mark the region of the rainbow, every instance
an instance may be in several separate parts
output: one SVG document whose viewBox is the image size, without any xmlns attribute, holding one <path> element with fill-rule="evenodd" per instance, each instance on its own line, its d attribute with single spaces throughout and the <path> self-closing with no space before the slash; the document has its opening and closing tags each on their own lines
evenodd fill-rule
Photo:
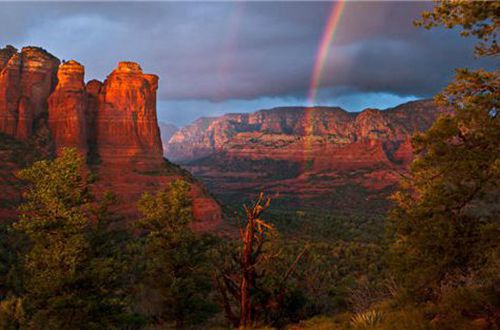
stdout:
<svg viewBox="0 0 500 330">
<path fill-rule="evenodd" d="M 307 103 L 309 107 L 313 107 L 323 71 L 325 62 L 332 42 L 345 5 L 345 0 L 339 0 L 333 4 L 321 41 L 319 45 L 314 65 L 307 99 Z"/>
<path fill-rule="evenodd" d="M 313 69 L 311 76 L 310 85 L 307 96 L 307 106 L 305 110 L 305 118 L 303 155 L 304 169 L 306 172 L 312 164 L 313 160 L 311 155 L 314 129 L 314 109 L 317 92 L 320 86 L 322 76 L 324 69 L 325 63 L 339 23 L 345 6 L 345 0 L 340 0 L 333 3 L 331 9 L 320 43 L 319 43 Z"/>
</svg>

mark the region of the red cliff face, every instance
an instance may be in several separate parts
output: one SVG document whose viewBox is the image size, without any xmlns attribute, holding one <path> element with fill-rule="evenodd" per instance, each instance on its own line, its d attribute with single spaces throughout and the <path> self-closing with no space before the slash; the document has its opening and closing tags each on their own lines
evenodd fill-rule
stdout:
<svg viewBox="0 0 500 330">
<path fill-rule="evenodd" d="M 33 123 L 40 115 L 47 112 L 47 100 L 54 87 L 56 80 L 56 74 L 59 63 L 59 60 L 41 48 L 35 47 L 24 47 L 19 54 L 13 47 L 8 46 L 0 51 L 0 131 L 10 135 L 18 137 L 20 139 L 27 139 L 31 134 Z"/>
<path fill-rule="evenodd" d="M 48 99 L 49 126 L 58 152 L 64 147 L 74 147 L 78 149 L 82 155 L 86 156 L 88 151 L 87 142 L 87 136 L 86 132 L 87 128 L 86 118 L 87 96 L 84 83 L 84 67 L 76 61 L 70 61 L 60 65 L 57 76 L 58 80 L 57 87 Z"/>
<path fill-rule="evenodd" d="M 359 113 L 350 113 L 339 108 L 318 107 L 314 108 L 287 107 L 260 111 L 250 114 L 229 114 L 217 118 L 201 119 L 175 133 L 166 145 L 166 155 L 169 159 L 185 164 L 186 168 L 207 184 L 218 197 L 227 201 L 236 196 L 251 197 L 261 189 L 278 196 L 291 198 L 296 206 L 307 200 L 328 204 L 339 189 L 354 186 L 371 194 L 393 186 L 399 179 L 398 172 L 402 172 L 411 161 L 412 153 L 410 138 L 414 133 L 428 129 L 443 110 L 436 107 L 432 101 L 416 101 L 385 110 L 368 109 Z"/>
<path fill-rule="evenodd" d="M 94 186 L 97 197 L 108 190 L 117 193 L 120 203 L 116 210 L 132 220 L 137 218 L 136 203 L 144 192 L 152 193 L 163 188 L 172 181 L 180 178 L 192 183 L 193 212 L 196 220 L 193 226 L 200 229 L 212 229 L 221 221 L 221 210 L 217 202 L 207 194 L 201 185 L 190 177 L 188 173 L 177 168 L 164 159 L 156 112 L 156 93 L 158 86 L 158 76 L 143 73 L 138 63 L 122 62 L 102 83 L 94 79 L 84 84 L 84 66 L 73 60 L 60 64 L 59 60 L 41 48 L 26 47 L 20 52 L 9 46 L 0 50 L 0 132 L 10 136 L 0 136 L 0 159 L 0 163 L 6 166 L 0 168 L 1 176 L 9 179 L 0 180 L 0 191 L 8 191 L 7 196 L 0 199 L 8 198 L 13 207 L 7 210 L 0 207 L 0 216 L 13 214 L 21 193 L 11 181 L 16 180 L 13 173 L 27 162 L 14 163 L 9 160 L 20 145 L 29 148 L 28 144 L 21 142 L 35 139 L 34 131 L 48 131 L 57 152 L 64 147 L 76 147 L 87 159 L 89 167 L 101 178 Z M 50 150 L 49 145 L 43 145 L 44 151 Z M 48 116 L 48 126 L 45 120 Z"/>
<path fill-rule="evenodd" d="M 18 107 L 18 103 L 21 96 L 20 84 L 21 76 L 21 59 L 19 53 L 4 52 L 4 61 L 5 63 L 0 73 L 0 131 L 9 135 L 15 136 L 17 128 Z"/>
<path fill-rule="evenodd" d="M 162 149 L 159 129 L 156 114 L 156 92 L 158 84 L 158 77 L 154 75 L 144 74 L 138 64 L 129 62 L 121 62 L 118 66 L 106 79 L 99 94 L 99 106 L 96 119 L 97 152 L 103 162 L 115 163 L 134 161 L 139 166 L 157 166 L 163 162 Z"/>
<path fill-rule="evenodd" d="M 97 80 L 92 80 L 87 83 L 85 88 L 87 95 L 86 119 L 87 125 L 86 132 L 87 130 L 87 143 L 90 150 L 95 152 L 97 148 L 97 144 L 96 135 L 97 134 L 96 123 L 99 107 L 99 95 L 101 91 L 102 87 L 102 83 Z"/>
</svg>

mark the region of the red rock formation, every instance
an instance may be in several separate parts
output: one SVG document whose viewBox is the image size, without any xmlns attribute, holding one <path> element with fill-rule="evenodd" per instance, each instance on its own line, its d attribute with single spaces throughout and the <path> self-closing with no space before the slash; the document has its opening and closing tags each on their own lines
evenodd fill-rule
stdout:
<svg viewBox="0 0 500 330">
<path fill-rule="evenodd" d="M 87 98 L 84 82 L 84 67 L 76 61 L 69 61 L 60 65 L 57 76 L 58 80 L 57 87 L 48 99 L 49 126 L 53 137 L 57 152 L 66 147 L 72 147 L 77 148 L 82 155 L 86 156 L 88 151 L 86 130 L 87 126 L 86 120 Z"/>
<path fill-rule="evenodd" d="M 31 148 L 20 140 L 29 140 L 35 128 L 39 132 L 50 130 L 50 135 L 58 152 L 64 147 L 75 147 L 84 155 L 89 155 L 88 164 L 101 178 L 94 186 L 97 197 L 109 190 L 116 192 L 120 201 L 117 211 L 131 219 L 137 219 L 137 201 L 145 191 L 152 193 L 163 188 L 173 180 L 182 178 L 192 183 L 191 194 L 195 219 L 194 227 L 201 230 L 212 229 L 219 224 L 222 216 L 218 203 L 208 195 L 201 185 L 184 172 L 163 159 L 161 142 L 156 113 L 156 91 L 158 87 L 158 76 L 144 74 L 137 63 L 121 62 L 102 84 L 94 79 L 84 85 L 84 67 L 74 60 L 59 65 L 59 60 L 39 47 L 24 47 L 20 53 L 13 47 L 0 48 L 0 132 L 6 133 L 12 137 L 0 136 L 0 163 L 6 166 L 0 167 L 0 190 L 7 193 L 0 198 L 1 204 L 13 204 L 11 208 L 6 209 L 0 206 L 0 216 L 13 216 L 21 195 L 14 174 L 20 165 L 10 160 L 21 146 L 26 149 Z M 50 150 L 49 146 L 43 145 L 43 152 Z M 48 113 L 48 129 L 44 119 Z M 95 162 L 97 156 L 102 162 Z"/>
<path fill-rule="evenodd" d="M 405 170 L 412 158 L 410 138 L 415 132 L 426 130 L 443 110 L 438 108 L 430 101 L 416 101 L 386 110 L 368 109 L 359 113 L 350 113 L 338 108 L 279 108 L 248 114 L 229 114 L 217 118 L 201 119 L 175 133 L 165 147 L 167 158 L 186 164 L 186 168 L 207 184 L 217 196 L 227 201 L 237 196 L 250 198 L 262 189 L 268 192 L 290 197 L 297 201 L 314 200 L 323 202 L 332 200 L 332 194 L 341 187 L 353 185 L 376 193 L 397 183 L 400 177 L 397 173 Z"/>
<path fill-rule="evenodd" d="M 21 58 L 20 54 L 16 53 L 11 55 L 0 73 L 0 131 L 9 135 L 15 136 L 17 127 L 18 107 L 18 103 L 21 96 L 20 79 L 21 81 Z"/>
<path fill-rule="evenodd" d="M 0 131 L 10 135 L 15 136 L 21 139 L 27 139 L 31 134 L 33 121 L 47 111 L 47 100 L 54 87 L 56 79 L 55 78 L 57 70 L 59 64 L 59 60 L 41 48 L 35 47 L 24 47 L 19 54 L 13 47 L 8 46 L 0 51 Z M 20 131 L 17 134 L 18 126 Z"/>
<path fill-rule="evenodd" d="M 57 72 L 60 62 L 58 59 L 46 51 L 38 47 L 23 47 L 21 53 L 22 60 L 21 75 L 21 85 L 22 95 L 28 97 L 34 117 L 36 117 L 47 111 L 47 100 L 56 85 L 56 78 Z"/>
<path fill-rule="evenodd" d="M 87 124 L 87 142 L 91 152 L 95 152 L 97 144 L 96 129 L 96 122 L 99 106 L 99 95 L 102 87 L 102 83 L 97 80 L 91 80 L 86 84 L 87 102 L 86 114 Z"/>
<path fill-rule="evenodd" d="M 138 64 L 130 62 L 121 62 L 118 66 L 106 79 L 99 94 L 99 108 L 96 122 L 97 152 L 104 163 L 125 162 L 134 162 L 139 166 L 156 166 L 163 163 L 162 149 L 159 129 L 156 114 L 156 93 L 158 77 L 153 75 L 144 74 Z"/>
<path fill-rule="evenodd" d="M 16 137 L 21 140 L 26 140 L 32 135 L 33 127 L 33 113 L 30 102 L 28 97 L 22 96 L 19 101 L 18 112 L 18 118 L 16 132 Z"/>
<path fill-rule="evenodd" d="M 1 70 L 5 67 L 12 56 L 17 53 L 17 49 L 14 47 L 10 45 L 8 45 L 5 48 L 1 49 L 0 50 L 0 70 Z"/>
</svg>

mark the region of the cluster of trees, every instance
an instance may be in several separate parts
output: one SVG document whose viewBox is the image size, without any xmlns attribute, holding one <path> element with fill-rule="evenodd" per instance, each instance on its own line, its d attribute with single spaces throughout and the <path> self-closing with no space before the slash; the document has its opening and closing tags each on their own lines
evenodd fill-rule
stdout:
<svg viewBox="0 0 500 330">
<path fill-rule="evenodd" d="M 189 197 L 190 185 L 182 180 L 173 181 L 167 188 L 154 194 L 144 194 L 138 203 L 138 209 L 142 216 L 130 225 L 113 211 L 117 198 L 110 192 L 98 199 L 91 192 L 93 176 L 86 172 L 83 158 L 73 149 L 65 149 L 60 156 L 52 160 L 42 160 L 19 172 L 17 176 L 29 184 L 20 209 L 20 217 L 11 224 L 3 224 L 0 251 L 0 329 L 98 329 L 158 327 L 183 329 L 223 314 L 226 320 L 217 322 L 250 328 L 255 323 L 284 324 L 293 319 L 293 313 L 285 311 L 296 301 L 297 289 L 289 291 L 287 282 L 293 278 L 292 273 L 307 251 L 284 253 L 279 245 L 267 243 L 275 234 L 275 228 L 261 217 L 271 201 L 261 195 L 254 205 L 246 209 L 241 221 L 240 240 L 225 240 L 211 234 L 194 232 L 189 225 L 192 220 L 191 201 Z"/>
</svg>

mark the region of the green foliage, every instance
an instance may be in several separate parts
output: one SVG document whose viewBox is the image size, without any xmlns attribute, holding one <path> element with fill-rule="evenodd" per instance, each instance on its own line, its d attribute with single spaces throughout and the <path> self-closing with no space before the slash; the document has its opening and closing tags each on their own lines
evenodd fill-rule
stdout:
<svg viewBox="0 0 500 330">
<path fill-rule="evenodd" d="M 492 111 L 498 107 L 497 94 L 499 81 L 497 75 L 481 71 L 472 72 L 461 70 L 456 79 L 438 98 L 442 103 L 453 107 L 455 113 L 440 118 L 427 133 L 415 137 L 414 142 L 417 157 L 411 168 L 411 176 L 401 191 L 394 197 L 399 206 L 392 212 L 393 228 L 396 234 L 392 251 L 396 261 L 396 271 L 403 282 L 421 292 L 425 290 L 434 293 L 443 281 L 470 271 L 484 268 L 499 248 L 498 239 L 499 232 L 498 185 L 500 181 L 500 124 Z"/>
<path fill-rule="evenodd" d="M 0 131 L 0 151 L 6 155 L 4 161 L 12 162 L 20 166 L 26 166 L 36 160 L 42 159 L 45 153 L 41 146 L 46 138 L 43 133 L 37 131 L 30 141 L 25 142 L 18 140 Z M 5 164 L 2 162 L 0 170 L 4 168 Z"/>
<path fill-rule="evenodd" d="M 38 161 L 17 175 L 31 184 L 25 196 L 25 201 L 20 207 L 21 214 L 18 220 L 13 226 L 16 231 L 25 236 L 28 243 L 20 250 L 21 265 L 19 274 L 23 282 L 22 299 L 26 317 L 26 325 L 33 329 L 57 328 L 62 329 L 97 329 L 118 327 L 123 316 L 125 307 L 122 301 L 123 291 L 126 286 L 123 276 L 120 237 L 108 229 L 113 218 L 107 210 L 112 201 L 111 197 L 105 197 L 95 209 L 90 203 L 93 197 L 85 180 L 82 165 L 83 160 L 74 149 L 65 149 L 59 157 L 52 161 Z"/>
<path fill-rule="evenodd" d="M 11 224 L 7 222 L 0 224 L 0 301 L 8 296 L 8 295 L 19 292 L 20 282 L 18 268 L 19 257 L 17 253 L 20 247 L 25 243 L 22 236 L 11 230 Z"/>
<path fill-rule="evenodd" d="M 319 242 L 334 242 L 339 240 L 346 241 L 354 241 L 368 243 L 380 243 L 384 237 L 384 217 L 378 214 L 350 213 L 336 213 L 332 212 L 327 214 L 316 210 L 298 211 L 288 211 L 280 209 L 273 209 L 268 211 L 273 225 L 275 225 L 279 232 L 287 236 L 308 241 Z"/>
<path fill-rule="evenodd" d="M 428 29 L 439 26 L 443 26 L 450 29 L 459 26 L 462 28 L 461 35 L 465 37 L 472 36 L 476 37 L 481 41 L 476 47 L 476 54 L 481 56 L 484 55 L 493 55 L 499 53 L 500 49 L 496 41 L 496 35 L 500 21 L 499 17 L 500 5 L 499 1 L 490 1 L 447 0 L 438 2 L 431 12 L 426 11 L 422 15 L 422 19 L 414 22 L 418 26 L 423 26 Z"/>
<path fill-rule="evenodd" d="M 305 162 L 304 167 L 304 171 L 310 171 L 313 167 L 314 161 L 313 159 L 309 159 Z"/>
<path fill-rule="evenodd" d="M 472 71 L 459 69 L 455 79 L 436 99 L 437 103 L 449 109 L 450 113 L 439 118 L 428 132 L 416 136 L 413 141 L 416 158 L 411 167 L 410 175 L 394 198 L 397 204 L 391 214 L 390 231 L 392 238 L 389 261 L 394 276 L 403 287 L 409 301 L 420 303 L 432 302 L 436 307 L 435 323 L 451 318 L 459 321 L 449 328 L 470 328 L 466 320 L 457 316 L 453 311 L 472 317 L 491 315 L 500 305 L 482 294 L 489 291 L 494 295 L 499 295 L 498 288 L 491 284 L 498 281 L 498 266 L 500 223 L 499 195 L 500 169 L 500 125 L 497 114 L 499 104 L 498 93 L 500 82 L 498 71 L 490 72 L 483 70 Z M 442 1 L 437 5 L 432 13 L 424 13 L 422 24 L 429 28 L 440 24 L 450 28 L 461 25 L 465 35 L 472 34 L 482 41 L 490 44 L 479 43 L 477 50 L 479 55 L 497 55 L 499 50 L 494 40 L 498 24 L 499 2 Z M 465 289 L 468 294 L 467 304 L 474 301 L 481 308 L 461 307 L 462 299 L 452 298 Z M 444 321 L 445 327 L 440 324 L 439 328 L 448 328 L 452 321 Z"/>
<path fill-rule="evenodd" d="M 139 202 L 138 207 L 143 216 L 138 223 L 138 227 L 146 232 L 142 255 L 144 271 L 144 279 L 140 289 L 143 300 L 138 308 L 149 318 L 151 324 L 163 326 L 174 321 L 177 328 L 182 328 L 188 324 L 196 324 L 205 320 L 215 312 L 215 306 L 208 297 L 211 289 L 211 282 L 209 264 L 209 254 L 215 239 L 207 234 L 199 234 L 192 231 L 190 225 L 192 220 L 191 203 L 189 196 L 190 185 L 183 181 L 177 180 L 170 184 L 169 188 L 154 195 L 144 194 Z"/>
</svg>

